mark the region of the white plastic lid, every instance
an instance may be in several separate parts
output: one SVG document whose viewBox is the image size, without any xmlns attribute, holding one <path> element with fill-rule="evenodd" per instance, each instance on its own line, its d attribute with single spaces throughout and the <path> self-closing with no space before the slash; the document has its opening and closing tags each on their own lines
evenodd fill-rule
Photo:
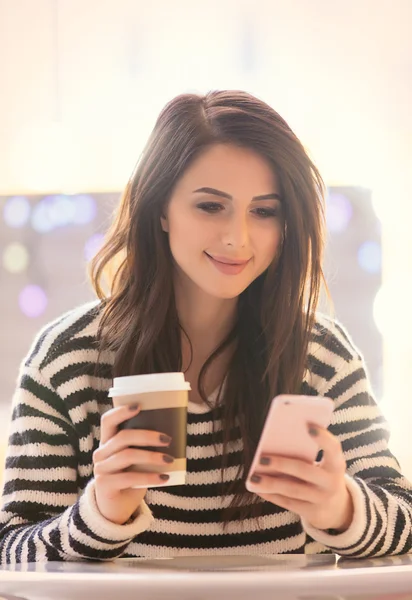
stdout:
<svg viewBox="0 0 412 600">
<path fill-rule="evenodd" d="M 179 373 L 165 373 L 128 376 L 114 378 L 113 386 L 109 391 L 109 397 L 126 395 L 138 393 L 172 391 L 190 391 L 190 383 L 185 381 L 184 373 Z"/>
</svg>

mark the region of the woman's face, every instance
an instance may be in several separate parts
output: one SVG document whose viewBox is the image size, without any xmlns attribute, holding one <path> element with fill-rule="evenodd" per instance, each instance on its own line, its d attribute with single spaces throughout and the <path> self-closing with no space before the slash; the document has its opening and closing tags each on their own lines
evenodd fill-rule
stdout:
<svg viewBox="0 0 412 600">
<path fill-rule="evenodd" d="M 223 299 L 236 298 L 260 275 L 265 271 L 277 256 L 280 248 L 283 232 L 282 206 L 277 178 L 270 166 L 262 157 L 251 150 L 230 145 L 219 144 L 211 147 L 193 162 L 176 185 L 162 221 L 162 229 L 168 233 L 171 251 L 179 274 L 209 295 Z"/>
</svg>

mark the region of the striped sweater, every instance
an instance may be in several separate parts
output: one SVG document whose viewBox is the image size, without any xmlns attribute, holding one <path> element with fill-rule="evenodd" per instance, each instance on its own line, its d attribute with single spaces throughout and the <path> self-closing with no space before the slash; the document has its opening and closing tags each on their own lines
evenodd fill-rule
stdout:
<svg viewBox="0 0 412 600">
<path fill-rule="evenodd" d="M 224 528 L 220 518 L 222 509 L 230 504 L 231 496 L 221 496 L 221 444 L 212 445 L 213 420 L 217 432 L 222 431 L 219 410 L 189 403 L 188 415 L 187 482 L 184 486 L 150 489 L 133 521 L 123 525 L 113 524 L 101 515 L 96 504 L 91 453 L 99 446 L 101 415 L 112 406 L 107 394 L 112 378 L 113 354 L 103 354 L 104 369 L 95 377 L 95 364 L 97 359 L 96 336 L 99 319 L 99 304 L 93 303 L 75 309 L 49 325 L 39 334 L 22 366 L 14 399 L 0 516 L 0 555 L 2 564 L 32 561 L 68 560 L 110 560 L 119 557 L 169 557 L 178 555 L 312 553 L 332 552 L 352 557 L 381 556 L 411 551 L 412 486 L 400 473 L 398 464 L 388 449 L 388 427 L 371 394 L 362 358 L 340 325 L 318 314 L 309 349 L 308 370 L 302 385 L 302 393 L 332 397 L 335 405 L 330 431 L 340 439 L 347 463 L 347 482 L 355 507 L 354 519 L 348 530 L 336 535 L 310 527 L 295 514 L 262 500 L 262 515 L 254 519 L 233 520 Z M 228 481 L 236 478 L 242 447 L 239 431 L 234 430 L 228 450 L 230 454 L 224 478 Z"/>
</svg>

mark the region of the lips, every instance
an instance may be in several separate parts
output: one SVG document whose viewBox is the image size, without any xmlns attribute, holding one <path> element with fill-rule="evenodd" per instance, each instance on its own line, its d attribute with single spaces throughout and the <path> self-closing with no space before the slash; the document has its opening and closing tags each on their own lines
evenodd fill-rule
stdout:
<svg viewBox="0 0 412 600">
<path fill-rule="evenodd" d="M 251 259 L 231 259 L 223 257 L 216 255 L 211 255 L 206 252 L 205 253 L 206 255 L 213 260 L 222 264 L 231 265 L 235 265 L 239 266 L 242 265 L 246 265 L 249 261 Z"/>
<path fill-rule="evenodd" d="M 250 259 L 246 260 L 236 259 L 229 259 L 225 257 L 217 256 L 212 256 L 205 252 L 205 254 L 207 257 L 217 270 L 226 275 L 237 275 L 241 273 L 245 268 L 250 261 Z"/>
</svg>

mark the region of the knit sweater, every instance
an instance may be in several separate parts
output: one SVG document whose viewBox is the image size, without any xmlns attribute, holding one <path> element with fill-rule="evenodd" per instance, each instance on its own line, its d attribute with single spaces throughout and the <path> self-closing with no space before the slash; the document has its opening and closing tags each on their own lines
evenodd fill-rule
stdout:
<svg viewBox="0 0 412 600">
<path fill-rule="evenodd" d="M 107 352 L 102 354 L 103 368 L 96 378 L 95 367 L 97 355 L 96 335 L 100 316 L 99 303 L 92 303 L 75 309 L 47 326 L 39 334 L 22 366 L 14 399 L 0 516 L 0 559 L 2 564 L 32 561 L 68 560 L 110 560 L 119 557 L 168 557 L 182 555 L 222 555 L 332 552 L 353 557 L 379 556 L 411 552 L 412 485 L 401 475 L 397 462 L 388 449 L 388 426 L 371 394 L 363 360 L 345 331 L 338 323 L 321 315 L 317 316 L 308 351 L 308 369 L 302 384 L 302 394 L 330 396 L 335 404 L 330 430 L 341 442 L 347 464 L 347 484 L 354 503 L 354 519 L 348 530 L 339 534 L 318 530 L 303 522 L 298 515 L 262 500 L 261 517 L 240 520 L 235 517 L 224 527 L 221 518 L 222 509 L 230 504 L 231 496 L 221 494 L 221 439 L 212 444 L 213 420 L 218 439 L 222 434 L 220 407 L 213 409 L 189 402 L 188 415 L 187 480 L 184 486 L 150 489 L 132 521 L 122 526 L 109 521 L 99 512 L 96 501 L 92 454 L 99 444 L 101 415 L 113 406 L 107 393 L 112 381 L 113 354 Z M 224 477 L 229 482 L 238 476 L 242 446 L 239 430 L 234 428 L 228 450 L 229 458 Z"/>
</svg>

